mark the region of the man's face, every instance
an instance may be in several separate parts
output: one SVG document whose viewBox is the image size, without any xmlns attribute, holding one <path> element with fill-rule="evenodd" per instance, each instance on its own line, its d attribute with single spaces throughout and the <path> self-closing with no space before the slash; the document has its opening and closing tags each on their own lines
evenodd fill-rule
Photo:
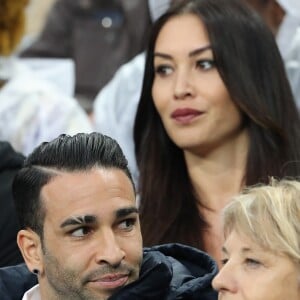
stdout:
<svg viewBox="0 0 300 300">
<path fill-rule="evenodd" d="M 42 188 L 41 196 L 46 212 L 44 227 L 44 238 L 42 242 L 42 252 L 43 269 L 39 277 L 42 299 L 108 299 L 111 295 L 124 286 L 138 279 L 142 255 L 142 239 L 140 229 L 139 219 L 135 202 L 135 196 L 132 184 L 123 171 L 115 169 L 102 169 L 97 168 L 85 172 L 61 173 Z"/>
</svg>

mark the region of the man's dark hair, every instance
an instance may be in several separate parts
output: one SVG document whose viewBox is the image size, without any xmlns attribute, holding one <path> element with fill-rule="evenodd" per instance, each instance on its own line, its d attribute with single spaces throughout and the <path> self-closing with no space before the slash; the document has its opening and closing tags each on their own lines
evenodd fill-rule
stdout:
<svg viewBox="0 0 300 300">
<path fill-rule="evenodd" d="M 113 139 L 99 133 L 92 133 L 88 134 L 80 133 L 73 136 L 62 134 L 57 138 L 49 142 L 45 142 L 36 148 L 27 158 L 24 163 L 23 167 L 17 174 L 13 183 L 13 193 L 18 216 L 21 228 L 29 228 L 38 233 L 41 238 L 43 235 L 43 226 L 45 215 L 45 210 L 40 196 L 41 188 L 45 185 L 61 171 L 66 172 L 86 171 L 95 168 L 113 168 L 122 170 L 134 185 L 128 166 L 127 161 L 118 143 Z"/>
</svg>

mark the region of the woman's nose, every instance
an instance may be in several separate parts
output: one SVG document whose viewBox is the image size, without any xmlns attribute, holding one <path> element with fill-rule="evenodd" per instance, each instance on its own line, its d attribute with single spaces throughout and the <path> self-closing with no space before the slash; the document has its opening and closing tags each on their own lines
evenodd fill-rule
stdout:
<svg viewBox="0 0 300 300">
<path fill-rule="evenodd" d="M 194 95 L 194 89 L 192 83 L 191 75 L 186 71 L 182 71 L 177 73 L 174 86 L 174 96 L 175 100 L 183 100 Z"/>
<path fill-rule="evenodd" d="M 236 293 L 237 291 L 237 282 L 235 279 L 235 271 L 233 267 L 232 269 L 232 266 L 225 264 L 220 270 L 213 280 L 212 283 L 213 288 L 219 292 L 220 294 L 221 292 Z"/>
</svg>

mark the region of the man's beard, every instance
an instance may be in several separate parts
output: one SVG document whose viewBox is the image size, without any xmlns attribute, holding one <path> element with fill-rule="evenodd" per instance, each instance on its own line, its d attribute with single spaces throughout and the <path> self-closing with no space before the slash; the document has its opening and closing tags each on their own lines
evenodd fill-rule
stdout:
<svg viewBox="0 0 300 300">
<path fill-rule="evenodd" d="M 102 266 L 100 265 L 85 275 L 81 278 L 81 270 L 71 269 L 62 265 L 55 256 L 54 256 L 43 246 L 45 275 L 50 287 L 55 295 L 57 300 L 106 300 L 119 289 L 117 289 L 107 292 L 103 291 L 103 294 L 92 290 L 93 289 L 88 288 L 88 283 L 92 281 L 96 278 L 98 278 L 107 274 L 113 274 L 117 273 L 128 274 L 129 279 L 126 284 L 130 283 L 138 279 L 140 266 L 134 267 L 122 263 L 117 266 L 111 266 L 107 264 Z"/>
</svg>

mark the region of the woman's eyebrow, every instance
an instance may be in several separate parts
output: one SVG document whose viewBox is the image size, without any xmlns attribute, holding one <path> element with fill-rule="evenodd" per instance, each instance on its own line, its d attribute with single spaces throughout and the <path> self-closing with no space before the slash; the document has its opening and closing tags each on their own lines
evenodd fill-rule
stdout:
<svg viewBox="0 0 300 300">
<path fill-rule="evenodd" d="M 154 57 L 160 57 L 164 59 L 171 60 L 172 60 L 172 56 L 170 55 L 158 52 L 154 52 Z"/>
<path fill-rule="evenodd" d="M 188 53 L 188 56 L 191 57 L 201 54 L 203 52 L 208 51 L 206 50 L 211 50 L 211 45 L 207 45 L 202 47 L 201 47 L 191 51 L 191 52 Z M 162 59 L 172 60 L 172 56 L 168 54 L 159 52 L 154 52 L 154 57 L 159 57 L 164 58 Z"/>
<path fill-rule="evenodd" d="M 194 50 L 190 52 L 189 53 L 189 57 L 192 57 L 202 53 L 203 52 L 208 51 L 206 50 L 211 50 L 211 45 L 207 45 L 202 47 L 201 47 Z"/>
</svg>

